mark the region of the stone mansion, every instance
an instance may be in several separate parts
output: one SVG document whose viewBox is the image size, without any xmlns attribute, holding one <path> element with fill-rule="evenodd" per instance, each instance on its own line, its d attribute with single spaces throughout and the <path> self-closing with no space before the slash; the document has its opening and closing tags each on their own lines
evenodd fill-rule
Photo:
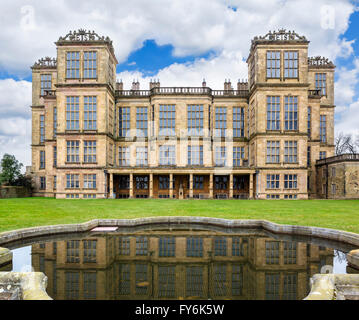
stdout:
<svg viewBox="0 0 359 320">
<path fill-rule="evenodd" d="M 292 31 L 280 30 L 253 39 L 248 57 L 248 82 L 239 82 L 235 85 L 226 79 L 223 90 L 209 88 L 205 81 L 197 87 L 164 87 L 157 81 L 150 81 L 148 89 L 140 89 L 140 83 L 134 81 L 131 90 L 124 90 L 123 83 L 116 81 L 116 58 L 111 40 L 92 31 L 79 30 L 71 32 L 57 41 L 57 58 L 43 58 L 33 65 L 32 116 L 32 171 L 36 196 L 83 199 L 103 198 L 248 199 L 304 199 L 317 197 L 321 184 L 317 179 L 316 161 L 334 156 L 334 64 L 327 59 L 320 57 L 308 57 L 308 39 Z"/>
</svg>

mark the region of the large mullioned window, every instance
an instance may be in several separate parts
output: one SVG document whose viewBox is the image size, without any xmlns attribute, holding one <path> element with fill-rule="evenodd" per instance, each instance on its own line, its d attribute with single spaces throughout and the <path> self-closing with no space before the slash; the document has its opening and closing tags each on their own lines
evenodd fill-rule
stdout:
<svg viewBox="0 0 359 320">
<path fill-rule="evenodd" d="M 320 115 L 320 142 L 325 143 L 326 143 L 326 115 Z"/>
<path fill-rule="evenodd" d="M 80 142 L 78 141 L 67 141 L 67 157 L 66 162 L 71 163 L 78 163 L 80 162 L 79 157 L 79 148 Z"/>
<path fill-rule="evenodd" d="M 204 121 L 204 110 L 203 105 L 188 105 L 187 108 L 187 117 L 188 135 L 191 136 L 201 136 L 203 135 Z"/>
<path fill-rule="evenodd" d="M 203 146 L 188 146 L 188 165 L 203 165 Z"/>
<path fill-rule="evenodd" d="M 78 52 L 67 52 L 66 57 L 66 77 L 70 79 L 79 79 L 80 77 L 80 53 Z"/>
<path fill-rule="evenodd" d="M 89 52 L 84 52 L 84 78 L 90 79 L 97 78 L 97 52 L 93 51 Z"/>
<path fill-rule="evenodd" d="M 66 129 L 69 130 L 79 130 L 79 97 L 77 96 L 71 96 L 66 98 Z"/>
<path fill-rule="evenodd" d="M 278 96 L 268 96 L 267 99 L 267 130 L 280 130 L 280 97 Z"/>
<path fill-rule="evenodd" d="M 52 78 L 51 74 L 42 74 L 40 78 L 41 84 L 41 96 L 44 96 L 47 90 L 51 90 L 52 84 Z"/>
<path fill-rule="evenodd" d="M 233 147 L 233 166 L 235 167 L 239 167 L 241 164 L 241 159 L 244 159 L 245 155 L 244 147 Z"/>
<path fill-rule="evenodd" d="M 227 156 L 226 147 L 216 147 L 215 152 L 215 165 L 218 166 L 226 166 L 226 160 Z"/>
<path fill-rule="evenodd" d="M 139 166 L 147 166 L 148 164 L 148 148 L 146 147 L 137 147 L 136 150 L 136 165 Z"/>
<path fill-rule="evenodd" d="M 216 136 L 219 137 L 224 137 L 226 136 L 227 124 L 227 108 L 223 107 L 217 107 L 215 111 L 215 128 Z"/>
<path fill-rule="evenodd" d="M 136 112 L 136 120 L 137 136 L 140 137 L 147 137 L 148 135 L 148 108 L 146 107 L 137 107 Z"/>
<path fill-rule="evenodd" d="M 244 123 L 245 112 L 243 107 L 234 107 L 233 110 L 233 137 L 244 137 Z"/>
<path fill-rule="evenodd" d="M 87 189 L 96 189 L 96 174 L 84 174 L 84 188 Z"/>
<path fill-rule="evenodd" d="M 175 146 L 164 145 L 159 147 L 159 164 L 162 165 L 175 165 L 176 163 L 176 157 Z"/>
<path fill-rule="evenodd" d="M 280 51 L 268 51 L 267 54 L 267 78 L 280 78 L 281 61 L 280 56 Z"/>
<path fill-rule="evenodd" d="M 315 84 L 316 90 L 320 90 L 322 95 L 325 96 L 327 95 L 326 80 L 326 73 L 316 73 L 315 76 Z"/>
<path fill-rule="evenodd" d="M 45 117 L 44 115 L 40 115 L 40 143 L 44 143 L 45 139 Z"/>
<path fill-rule="evenodd" d="M 84 130 L 96 130 L 97 128 L 97 97 L 95 96 L 85 96 L 84 99 Z"/>
<path fill-rule="evenodd" d="M 298 78 L 298 52 L 296 51 L 285 51 L 284 54 L 284 77 L 287 78 Z"/>
<path fill-rule="evenodd" d="M 297 189 L 297 175 L 295 174 L 286 174 L 288 175 L 284 175 L 284 188 L 287 189 Z"/>
<path fill-rule="evenodd" d="M 119 147 L 119 166 L 130 166 L 130 148 L 128 147 Z"/>
<path fill-rule="evenodd" d="M 279 163 L 280 159 L 280 142 L 278 141 L 267 141 L 267 158 L 266 162 L 269 163 Z"/>
<path fill-rule="evenodd" d="M 159 134 L 163 136 L 175 136 L 175 124 L 176 110 L 175 105 L 160 105 L 159 108 Z"/>
<path fill-rule="evenodd" d="M 268 174 L 267 177 L 267 189 L 279 189 L 280 177 L 280 175 L 276 174 Z"/>
<path fill-rule="evenodd" d="M 297 163 L 297 141 L 285 141 L 285 149 L 284 162 L 287 163 Z"/>
<path fill-rule="evenodd" d="M 53 137 L 56 138 L 57 134 L 57 107 L 54 107 L 53 110 Z"/>
<path fill-rule="evenodd" d="M 79 183 L 79 175 L 77 174 L 67 174 L 66 177 L 66 188 L 76 189 L 79 188 L 80 184 Z"/>
<path fill-rule="evenodd" d="M 84 141 L 84 162 L 87 163 L 94 163 L 97 161 L 96 152 L 96 141 Z"/>
<path fill-rule="evenodd" d="M 119 110 L 119 136 L 122 137 L 126 137 L 128 129 L 129 131 L 130 129 L 130 108 L 128 107 L 120 107 Z"/>
<path fill-rule="evenodd" d="M 298 97 L 294 96 L 286 96 L 285 99 L 285 130 L 298 130 Z"/>
</svg>

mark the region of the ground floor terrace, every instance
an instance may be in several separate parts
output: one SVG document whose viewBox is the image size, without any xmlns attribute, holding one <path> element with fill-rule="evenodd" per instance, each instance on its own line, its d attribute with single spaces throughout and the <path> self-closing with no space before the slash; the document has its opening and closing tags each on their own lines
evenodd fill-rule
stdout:
<svg viewBox="0 0 359 320">
<path fill-rule="evenodd" d="M 125 198 L 147 198 L 192 199 L 253 199 L 255 194 L 255 172 L 218 172 L 214 173 L 206 172 L 172 172 L 164 171 L 158 172 L 134 171 L 121 171 L 120 173 L 115 171 L 108 171 L 108 182 L 107 186 L 108 198 L 124 199 Z"/>
</svg>

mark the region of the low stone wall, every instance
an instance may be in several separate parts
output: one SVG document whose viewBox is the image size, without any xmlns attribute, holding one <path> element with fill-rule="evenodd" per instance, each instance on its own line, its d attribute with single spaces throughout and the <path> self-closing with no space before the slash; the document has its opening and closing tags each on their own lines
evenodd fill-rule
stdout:
<svg viewBox="0 0 359 320">
<path fill-rule="evenodd" d="M 0 199 L 15 198 L 23 198 L 30 197 L 32 196 L 31 191 L 29 188 L 23 187 L 5 186 L 1 186 L 0 189 Z"/>
<path fill-rule="evenodd" d="M 359 269 L 359 250 L 351 250 L 347 255 L 347 259 L 349 267 L 351 267 L 355 269 Z"/>
<path fill-rule="evenodd" d="M 7 265 L 12 263 L 12 259 L 13 255 L 11 251 L 5 248 L 0 248 L 0 267 Z"/>
</svg>

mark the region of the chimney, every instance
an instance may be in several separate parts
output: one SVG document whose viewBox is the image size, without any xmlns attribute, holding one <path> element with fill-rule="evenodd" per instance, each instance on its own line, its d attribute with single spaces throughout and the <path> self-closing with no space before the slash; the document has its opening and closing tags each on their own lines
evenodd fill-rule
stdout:
<svg viewBox="0 0 359 320">
<path fill-rule="evenodd" d="M 121 81 L 116 83 L 116 90 L 121 91 L 123 91 L 123 83 L 121 78 Z"/>
<path fill-rule="evenodd" d="M 149 86 L 150 90 L 157 87 L 161 87 L 160 86 L 159 80 L 153 79 L 151 79 Z"/>
<path fill-rule="evenodd" d="M 248 90 L 248 81 L 246 80 L 242 80 L 242 82 L 239 78 L 237 85 L 237 90 L 241 91 L 242 90 Z"/>
<path fill-rule="evenodd" d="M 133 80 L 132 87 L 131 91 L 132 90 L 140 90 L 140 83 L 139 83 L 137 79 L 137 81 Z"/>
<path fill-rule="evenodd" d="M 233 90 L 232 87 L 230 79 L 227 80 L 226 78 L 224 85 L 224 90 L 227 91 Z"/>
</svg>

